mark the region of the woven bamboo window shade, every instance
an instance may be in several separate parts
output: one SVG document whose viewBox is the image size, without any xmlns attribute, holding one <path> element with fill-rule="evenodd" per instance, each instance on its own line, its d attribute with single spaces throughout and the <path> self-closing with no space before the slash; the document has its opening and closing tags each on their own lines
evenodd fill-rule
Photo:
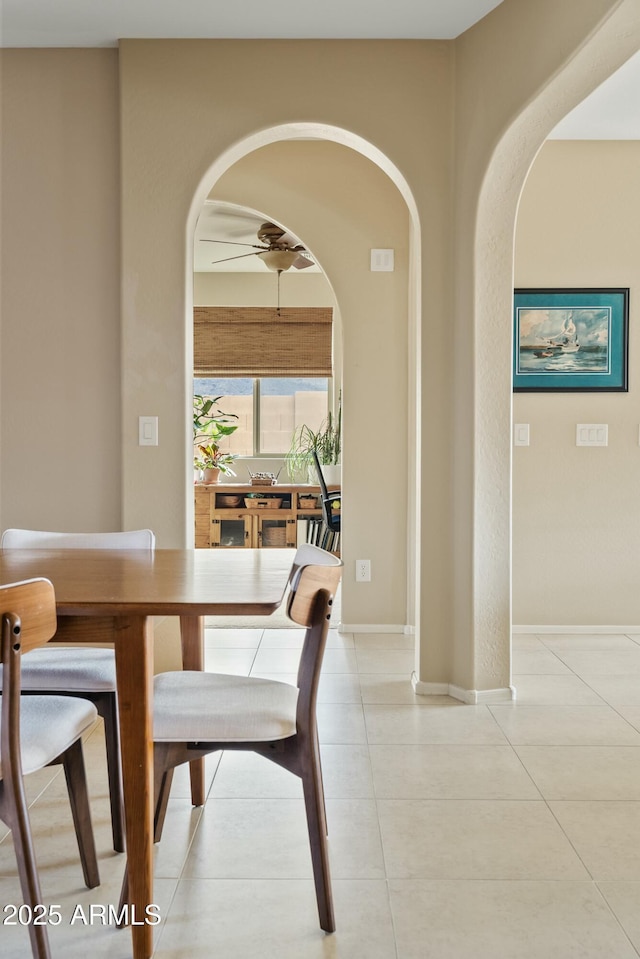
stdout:
<svg viewBox="0 0 640 959">
<path fill-rule="evenodd" d="M 281 308 L 278 315 L 274 308 L 256 307 L 195 307 L 194 312 L 194 375 L 200 377 L 215 376 L 238 377 L 285 376 L 332 377 L 332 308 Z"/>
</svg>

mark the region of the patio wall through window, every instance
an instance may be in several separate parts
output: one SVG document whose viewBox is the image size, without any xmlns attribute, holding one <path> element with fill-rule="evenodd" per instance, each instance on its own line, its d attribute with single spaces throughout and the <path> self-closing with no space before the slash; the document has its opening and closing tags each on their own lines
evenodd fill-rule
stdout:
<svg viewBox="0 0 640 959">
<path fill-rule="evenodd" d="M 203 377 L 194 379 L 194 393 L 210 397 L 221 397 L 216 405 L 226 413 L 238 415 L 238 430 L 221 442 L 221 448 L 240 456 L 283 455 L 288 451 L 294 430 L 303 423 L 316 431 L 327 417 L 329 380 L 325 377 L 295 377 L 227 378 Z"/>
</svg>

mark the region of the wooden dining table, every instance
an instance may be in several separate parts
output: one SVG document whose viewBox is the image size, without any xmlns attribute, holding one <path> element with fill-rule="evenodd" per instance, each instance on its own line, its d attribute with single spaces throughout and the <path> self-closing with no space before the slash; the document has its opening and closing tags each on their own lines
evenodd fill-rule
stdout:
<svg viewBox="0 0 640 959">
<path fill-rule="evenodd" d="M 48 578 L 55 588 L 58 623 L 55 641 L 109 643 L 114 644 L 120 722 L 128 868 L 133 959 L 150 959 L 153 949 L 153 922 L 146 922 L 153 895 L 153 617 L 179 616 L 184 668 L 203 669 L 204 623 L 205 615 L 268 615 L 281 606 L 294 553 L 292 549 L 223 549 L 91 550 L 0 549 L 0 584 L 7 584 L 42 576 Z M 205 801 L 196 766 L 191 793 L 197 805 Z"/>
</svg>

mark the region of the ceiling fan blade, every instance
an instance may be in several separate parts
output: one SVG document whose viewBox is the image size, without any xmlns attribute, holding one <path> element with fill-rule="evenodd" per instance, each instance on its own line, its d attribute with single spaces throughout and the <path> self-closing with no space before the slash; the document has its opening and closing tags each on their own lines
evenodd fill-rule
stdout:
<svg viewBox="0 0 640 959">
<path fill-rule="evenodd" d="M 231 257 L 229 257 L 216 261 L 211 261 L 213 266 L 214 265 L 221 263 L 248 257 L 251 256 L 255 256 L 260 255 L 255 253 L 246 253 L 248 254 L 243 254 Z"/>
<path fill-rule="evenodd" d="M 221 240 L 218 239 L 200 238 L 200 242 L 207 242 L 222 243 L 226 245 L 242 245 L 246 247 L 251 247 L 255 249 L 264 250 L 270 249 L 268 247 L 254 244 L 235 241 Z"/>
<path fill-rule="evenodd" d="M 296 237 L 289 233 L 285 231 L 277 240 L 278 245 L 286 245 L 290 249 L 303 249 L 299 241 Z"/>
<path fill-rule="evenodd" d="M 292 266 L 297 269 L 304 269 L 315 265 L 313 260 L 312 260 L 306 256 L 298 255 Z"/>
</svg>

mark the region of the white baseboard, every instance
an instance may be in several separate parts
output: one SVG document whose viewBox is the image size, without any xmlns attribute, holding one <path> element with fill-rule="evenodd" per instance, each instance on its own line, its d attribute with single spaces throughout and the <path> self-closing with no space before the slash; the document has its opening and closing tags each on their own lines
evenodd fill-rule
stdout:
<svg viewBox="0 0 640 959">
<path fill-rule="evenodd" d="M 597 625 L 564 625 L 560 626 L 556 625 L 512 625 L 512 633 L 517 634 L 568 634 L 640 634 L 640 626 L 636 625 L 613 625 L 609 626 Z"/>
<path fill-rule="evenodd" d="M 379 633 L 404 634 L 406 627 L 401 624 L 354 624 L 340 623 L 337 630 L 341 633 Z"/>
<path fill-rule="evenodd" d="M 464 703 L 473 705 L 506 702 L 512 702 L 516 700 L 516 690 L 513 686 L 489 690 L 468 690 L 453 684 L 426 682 L 418 680 L 414 672 L 411 679 L 413 689 L 416 694 L 425 696 L 434 695 L 447 695 Z"/>
</svg>

